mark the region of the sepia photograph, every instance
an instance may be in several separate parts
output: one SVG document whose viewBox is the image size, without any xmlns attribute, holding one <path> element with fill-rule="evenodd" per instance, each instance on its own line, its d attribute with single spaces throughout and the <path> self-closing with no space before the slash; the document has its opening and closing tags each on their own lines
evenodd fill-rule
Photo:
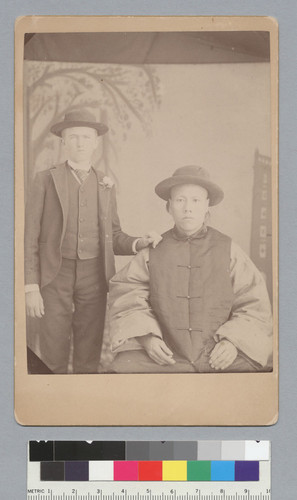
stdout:
<svg viewBox="0 0 297 500">
<path fill-rule="evenodd" d="M 277 24 L 270 18 L 85 18 L 20 18 L 16 25 L 16 411 L 16 420 L 27 425 L 103 425 L 268 425 L 277 419 L 278 341 L 277 319 L 278 315 L 277 250 L 278 234 L 277 191 Z M 73 409 L 73 394 L 82 392 L 93 408 L 70 415 L 33 412 L 45 387 L 51 405 L 59 401 Z M 192 400 L 194 394 L 210 408 L 202 411 Z M 97 413 L 99 401 L 107 401 L 103 413 Z M 189 406 L 193 412 L 184 417 L 183 410 Z M 117 414 L 124 403 L 131 409 Z"/>
</svg>

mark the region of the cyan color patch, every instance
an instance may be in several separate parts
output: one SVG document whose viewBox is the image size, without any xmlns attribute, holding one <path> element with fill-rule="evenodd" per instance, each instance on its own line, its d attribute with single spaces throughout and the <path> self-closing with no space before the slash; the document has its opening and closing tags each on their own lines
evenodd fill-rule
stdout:
<svg viewBox="0 0 297 500">
<path fill-rule="evenodd" d="M 235 479 L 235 462 L 233 461 L 212 461 L 211 464 L 211 481 L 234 481 Z"/>
</svg>

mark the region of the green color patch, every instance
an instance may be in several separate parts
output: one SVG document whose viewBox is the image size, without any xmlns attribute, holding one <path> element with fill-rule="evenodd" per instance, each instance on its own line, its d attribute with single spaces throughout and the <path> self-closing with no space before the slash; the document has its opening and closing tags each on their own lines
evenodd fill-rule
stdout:
<svg viewBox="0 0 297 500">
<path fill-rule="evenodd" d="M 190 481 L 211 481 L 211 461 L 188 461 L 187 464 L 187 480 Z"/>
</svg>

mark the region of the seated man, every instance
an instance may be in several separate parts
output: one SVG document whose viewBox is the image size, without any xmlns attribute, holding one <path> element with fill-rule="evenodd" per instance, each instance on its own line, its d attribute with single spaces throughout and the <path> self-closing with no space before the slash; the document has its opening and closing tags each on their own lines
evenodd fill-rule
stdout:
<svg viewBox="0 0 297 500">
<path fill-rule="evenodd" d="M 129 264 L 110 280 L 110 328 L 112 348 L 116 355 L 111 368 L 115 373 L 214 372 L 246 372 L 267 371 L 272 352 L 272 324 L 270 303 L 263 277 L 249 258 L 229 237 L 205 224 L 209 207 L 219 203 L 224 195 L 221 189 L 211 181 L 206 170 L 192 165 L 176 169 L 173 176 L 159 183 L 155 189 L 158 196 L 167 201 L 167 208 L 175 223 L 174 227 L 165 233 L 162 240 L 156 248 L 145 248 L 135 256 Z"/>
</svg>

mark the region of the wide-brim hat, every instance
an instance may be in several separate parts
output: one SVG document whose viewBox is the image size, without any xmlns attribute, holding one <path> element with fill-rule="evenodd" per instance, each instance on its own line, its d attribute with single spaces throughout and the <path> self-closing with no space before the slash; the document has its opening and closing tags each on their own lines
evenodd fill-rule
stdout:
<svg viewBox="0 0 297 500">
<path fill-rule="evenodd" d="M 159 183 L 155 188 L 155 191 L 158 196 L 167 201 L 171 195 L 171 190 L 174 186 L 186 184 L 193 184 L 198 185 L 206 189 L 208 193 L 209 201 L 210 206 L 216 205 L 221 202 L 224 197 L 224 193 L 219 186 L 210 180 L 210 176 L 207 170 L 201 167 L 191 165 L 178 168 L 171 177 L 167 178 Z"/>
<path fill-rule="evenodd" d="M 63 130 L 67 128 L 78 127 L 87 127 L 92 128 L 96 130 L 98 135 L 103 135 L 108 131 L 108 127 L 104 124 L 96 121 L 96 117 L 87 109 L 80 109 L 76 110 L 73 110 L 65 114 L 64 120 L 53 125 L 50 130 L 52 133 L 60 137 Z"/>
</svg>

